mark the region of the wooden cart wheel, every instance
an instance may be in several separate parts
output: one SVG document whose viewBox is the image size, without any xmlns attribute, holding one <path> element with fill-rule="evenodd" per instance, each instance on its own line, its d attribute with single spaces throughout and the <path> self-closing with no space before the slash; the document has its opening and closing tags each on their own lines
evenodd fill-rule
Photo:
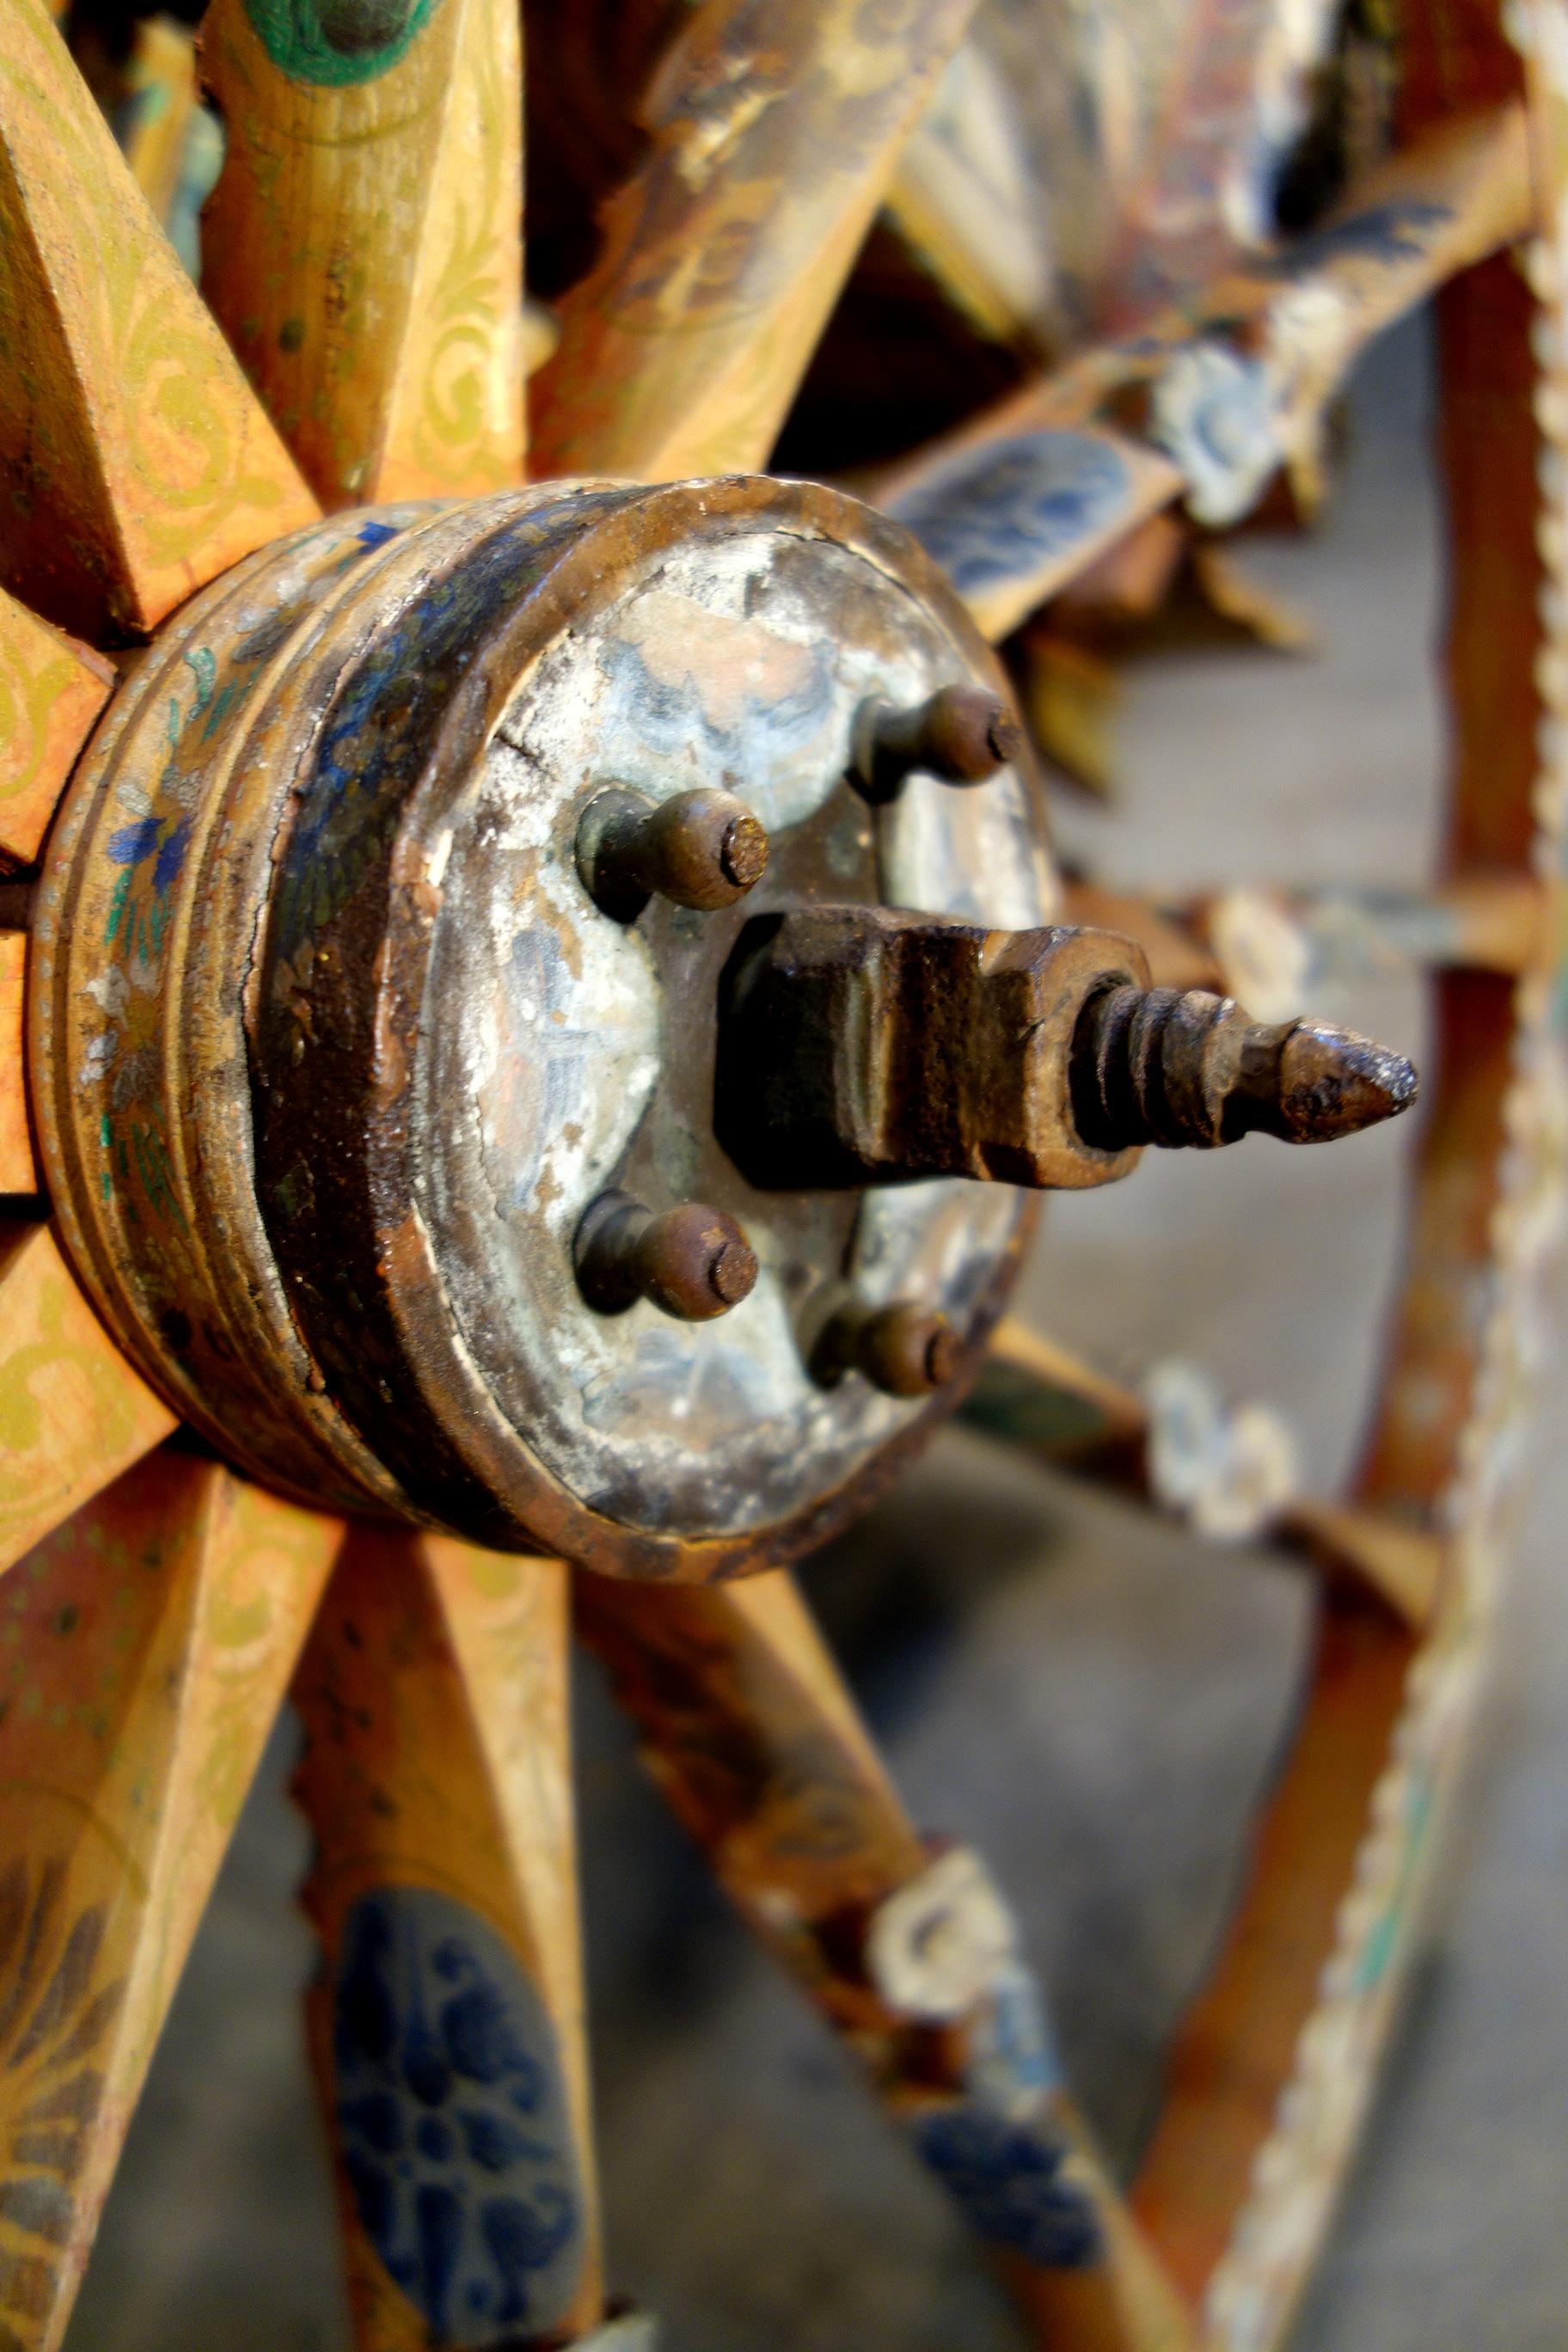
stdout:
<svg viewBox="0 0 1568 2352">
<path fill-rule="evenodd" d="M 201 68 L 227 122 L 207 217 L 204 306 L 39 0 L 13 0 L 0 40 L 0 2347 L 52 2347 L 65 2327 L 132 2108 L 265 1735 L 290 1686 L 310 1732 L 298 1796 L 319 1841 L 306 1900 L 323 1948 L 310 2033 L 336 2163 L 358 2340 L 390 2347 L 647 2346 L 653 2324 L 607 2300 L 598 2242 L 576 1925 L 564 1659 L 573 1589 L 655 1771 L 759 1930 L 866 2064 L 898 2122 L 1004 2265 L 1042 2344 L 1279 2344 L 1326 2229 L 1387 2027 L 1460 1752 L 1504 1543 L 1566 1130 L 1557 1043 L 1555 841 L 1562 818 L 1563 26 L 1546 0 L 1511 47 L 1485 6 L 1423 9 L 1404 28 L 1404 145 L 1296 248 L 1223 272 L 1131 332 L 1085 342 L 874 487 L 882 510 L 763 466 L 867 226 L 971 9 L 963 0 L 711 0 L 663 59 L 644 152 L 564 299 L 525 459 L 517 0 L 212 0 Z M 1456 775 L 1446 866 L 1424 934 L 1443 940 L 1411 1253 L 1373 1436 L 1342 1502 L 1249 1502 L 1227 1433 L 1174 1446 L 1169 1415 L 1014 1330 L 995 1328 L 1038 1190 L 1126 1175 L 1143 1144 L 1317 1139 L 1403 1108 L 1406 1068 L 1322 1024 L 1252 1024 L 1201 983 L 1227 969 L 1224 927 L 1127 902 L 1065 908 L 1030 761 L 987 638 L 998 639 L 1176 499 L 1226 521 L 1308 445 L 1352 351 L 1401 307 L 1441 294 Z M 1294 1759 L 1262 1823 L 1253 1881 L 1212 1985 L 1174 2052 L 1165 2116 L 1130 2200 L 1110 2180 L 1051 2061 L 1038 1991 L 978 1859 L 916 1835 L 788 1577 L 968 1391 L 989 1429 L 1108 1474 L 1204 1523 L 1264 1519 L 1323 1569 L 1321 1637 Z M 173 205 L 168 142 L 148 141 L 138 170 Z"/>
</svg>

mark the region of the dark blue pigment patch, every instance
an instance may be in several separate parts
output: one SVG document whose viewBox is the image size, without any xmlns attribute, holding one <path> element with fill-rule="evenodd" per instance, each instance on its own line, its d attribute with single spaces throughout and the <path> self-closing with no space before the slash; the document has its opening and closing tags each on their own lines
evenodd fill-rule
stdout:
<svg viewBox="0 0 1568 2352">
<path fill-rule="evenodd" d="M 113 864 L 128 866 L 136 865 L 152 853 L 158 844 L 162 830 L 163 819 L 156 817 L 147 817 L 116 830 L 110 837 L 108 854 Z"/>
<path fill-rule="evenodd" d="M 1104 528 L 1123 510 L 1130 478 L 1126 463 L 1114 448 L 1092 435 L 1055 428 L 991 445 L 947 468 L 940 480 L 896 502 L 892 511 L 948 574 L 960 593 L 973 593 L 997 583 L 1023 576 Z"/>
<path fill-rule="evenodd" d="M 1391 265 L 1405 258 L 1418 258 L 1426 250 L 1431 236 L 1453 218 L 1449 205 L 1426 200 L 1393 199 L 1346 218 L 1307 232 L 1290 240 L 1279 252 L 1251 264 L 1258 276 L 1291 280 L 1340 258 L 1364 258 Z"/>
<path fill-rule="evenodd" d="M 160 892 L 166 890 L 177 877 L 183 865 L 193 830 L 193 817 L 188 814 L 182 816 L 160 845 L 153 870 L 153 887 Z"/>
<path fill-rule="evenodd" d="M 1044 2121 L 1023 2124 L 988 2108 L 963 2104 L 930 2113 L 918 2121 L 913 2134 L 917 2151 L 952 2195 L 972 2229 L 986 2242 L 1014 2251 L 1044 2268 L 1082 2268 L 1103 2259 L 1104 2246 L 1098 2221 L 1087 2196 L 1074 2184 L 1061 2178 L 1067 2147 Z"/>
<path fill-rule="evenodd" d="M 401 527 L 373 519 L 364 522 L 356 534 L 358 545 L 367 550 L 374 550 L 399 535 Z"/>
<path fill-rule="evenodd" d="M 485 1920 L 435 1889 L 398 1885 L 374 1890 L 357 1902 L 345 1924 L 333 1997 L 335 2110 L 346 2172 L 361 2222 L 389 2274 L 419 2311 L 436 2346 L 479 2348 L 551 2331 L 568 2313 L 583 2263 L 582 2200 L 553 2030 L 541 2000 L 508 1948 Z"/>
</svg>

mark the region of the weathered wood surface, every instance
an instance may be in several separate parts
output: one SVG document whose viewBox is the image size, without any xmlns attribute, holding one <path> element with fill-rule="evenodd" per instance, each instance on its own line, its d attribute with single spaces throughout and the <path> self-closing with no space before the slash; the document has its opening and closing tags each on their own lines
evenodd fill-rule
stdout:
<svg viewBox="0 0 1568 2352">
<path fill-rule="evenodd" d="M 10 1223 L 0 1226 L 0 1568 L 5 1568 L 163 1438 L 174 1427 L 174 1417 L 125 1361 L 89 1307 L 48 1225 Z"/>
<path fill-rule="evenodd" d="M 600 258 L 562 303 L 562 343 L 533 382 L 533 466 L 539 474 L 609 473 L 657 479 L 761 467 L 891 173 L 900 147 L 966 26 L 974 0 L 893 0 L 868 9 L 861 0 L 707 0 L 658 73 L 645 112 L 653 144 L 644 164 L 605 208 Z"/>
<path fill-rule="evenodd" d="M 28 865 L 35 860 L 72 763 L 113 685 L 114 672 L 101 657 L 48 625 L 8 596 L 0 594 L 0 864 Z"/>
<path fill-rule="evenodd" d="M 24 1003 L 26 939 L 21 932 L 0 932 L 0 1193 L 31 1195 L 39 1190 L 29 1125 L 24 1061 Z"/>
<path fill-rule="evenodd" d="M 311 519 L 314 504 L 161 231 L 39 0 L 10 0 L 0 77 L 0 581 L 52 620 L 89 638 L 144 633 L 191 591 L 251 549 Z"/>
<path fill-rule="evenodd" d="M 301 1665 L 295 1690 L 309 1738 L 295 1789 L 319 1843 L 304 1901 L 323 1943 L 323 1973 L 308 1999 L 311 2048 L 336 2163 L 356 2340 L 369 2352 L 416 2352 L 482 2329 L 481 2341 L 571 2342 L 601 2316 L 597 2213 L 584 2040 L 568 1744 L 566 1571 L 556 1563 L 480 1552 L 451 1542 L 360 1529 L 346 1545 Z"/>
<path fill-rule="evenodd" d="M 338 1538 L 333 1524 L 243 1486 L 219 1466 L 164 1450 L 130 1473 L 17 1563 L 0 1595 L 5 1664 L 0 1670 L 0 2299 L 7 2352 L 55 2352 L 65 2327 L 126 2129 L 190 1943 L 280 1701 Z"/>
<path fill-rule="evenodd" d="M 451 0 L 437 9 L 405 5 L 375 12 L 368 38 L 358 16 L 287 5 L 258 10 L 240 0 L 215 0 L 203 27 L 203 67 L 228 129 L 227 158 L 204 218 L 204 290 L 272 417 L 324 504 L 486 491 L 521 479 L 524 442 L 521 286 L 521 68 L 518 0 Z"/>
<path fill-rule="evenodd" d="M 1187 2316 L 1131 2221 L 1058 2074 L 1048 2026 L 1005 1907 L 975 1857 L 922 1841 L 900 1805 L 848 1694 L 787 1572 L 776 1571 L 708 1591 L 650 1591 L 589 1576 L 577 1580 L 575 1619 L 637 1728 L 644 1762 L 742 1913 L 865 2065 L 893 2117 L 1000 2262 L 1042 2342 L 1085 2352 L 1179 2352 L 1191 2341 Z"/>
</svg>

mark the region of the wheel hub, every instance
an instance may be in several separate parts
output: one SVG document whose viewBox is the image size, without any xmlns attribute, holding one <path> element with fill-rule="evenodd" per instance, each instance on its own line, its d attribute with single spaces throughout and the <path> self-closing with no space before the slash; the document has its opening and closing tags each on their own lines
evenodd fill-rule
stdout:
<svg viewBox="0 0 1568 2352">
<path fill-rule="evenodd" d="M 710 1576 L 816 1541 L 907 1446 L 942 1400 L 878 1374 L 879 1342 L 848 1348 L 843 1334 L 887 1309 L 929 1318 L 950 1400 L 1000 1306 L 1029 1213 L 1014 1191 L 954 1182 L 799 1192 L 752 1184 L 714 1135 L 714 1061 L 721 979 L 744 924 L 809 904 L 900 905 L 996 928 L 1045 921 L 1054 889 L 1029 775 L 1014 759 L 975 793 L 898 775 L 898 724 L 885 721 L 858 790 L 848 780 L 868 711 L 916 712 L 942 688 L 996 687 L 992 657 L 911 541 L 855 502 L 807 487 L 732 480 L 653 491 L 560 485 L 460 506 L 342 516 L 244 565 L 180 614 L 134 671 L 81 770 L 57 830 L 38 911 L 34 1069 L 48 1177 L 77 1261 L 117 1335 L 191 1422 L 269 1481 L 353 1510 L 377 1509 L 634 1573 Z M 700 1322 L 644 1282 L 613 1300 L 584 1276 L 581 1242 L 609 1193 L 653 1225 L 695 1205 L 740 1232 L 757 1265 L 749 1294 Z M 689 824 L 662 866 L 636 827 L 680 802 L 745 816 L 728 904 L 677 903 L 669 857 L 704 848 Z M 830 1377 L 817 1341 L 830 1323 L 842 1342 Z M 602 888 L 609 817 L 621 863 Z"/>
</svg>

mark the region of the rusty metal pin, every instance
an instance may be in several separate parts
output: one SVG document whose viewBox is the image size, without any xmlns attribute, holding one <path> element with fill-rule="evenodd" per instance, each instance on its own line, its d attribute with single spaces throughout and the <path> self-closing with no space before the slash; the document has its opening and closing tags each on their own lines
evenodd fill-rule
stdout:
<svg viewBox="0 0 1568 2352">
<path fill-rule="evenodd" d="M 605 1314 L 621 1313 L 643 1298 L 678 1320 L 702 1321 L 724 1315 L 751 1294 L 758 1276 L 758 1260 L 739 1223 L 725 1213 L 700 1203 L 687 1203 L 657 1214 L 626 1194 L 611 1191 L 596 1198 L 582 1218 L 574 1249 L 579 1289 L 590 1305 Z"/>
<path fill-rule="evenodd" d="M 832 1318 L 816 1350 L 816 1375 L 828 1385 L 850 1370 L 858 1370 L 881 1392 L 908 1400 L 931 1394 L 947 1386 L 957 1374 L 963 1357 L 963 1340 L 944 1315 L 907 1300 L 868 1312 L 847 1309 Z"/>
<path fill-rule="evenodd" d="M 1071 1087 L 1075 1121 L 1086 1142 L 1110 1152 L 1147 1143 L 1172 1148 L 1216 1148 L 1258 1130 L 1297 1144 L 1324 1141 L 1354 1133 L 1406 1110 L 1418 1096 L 1417 1076 L 1408 1060 L 1352 1032 L 1304 1017 L 1274 1025 L 1253 1023 L 1236 1001 L 1206 992 L 1121 986 L 1092 997 L 1079 1018 L 1071 1050 Z"/>
<path fill-rule="evenodd" d="M 763 824 L 737 797 L 713 788 L 697 788 L 658 804 L 630 791 L 614 786 L 596 795 L 582 814 L 575 840 L 576 864 L 584 887 L 603 911 L 624 922 L 634 921 L 655 894 L 691 909 L 713 910 L 734 903 L 754 887 L 766 869 L 770 845 Z"/>
<path fill-rule="evenodd" d="M 1018 755 L 1024 743 L 1021 724 L 1002 698 L 979 688 L 951 686 L 940 688 L 923 703 L 901 709 L 876 698 L 861 704 L 855 724 L 848 778 L 864 798 L 877 805 L 895 799 L 910 773 L 920 772 L 949 784 L 970 785 L 984 782 Z"/>
</svg>

